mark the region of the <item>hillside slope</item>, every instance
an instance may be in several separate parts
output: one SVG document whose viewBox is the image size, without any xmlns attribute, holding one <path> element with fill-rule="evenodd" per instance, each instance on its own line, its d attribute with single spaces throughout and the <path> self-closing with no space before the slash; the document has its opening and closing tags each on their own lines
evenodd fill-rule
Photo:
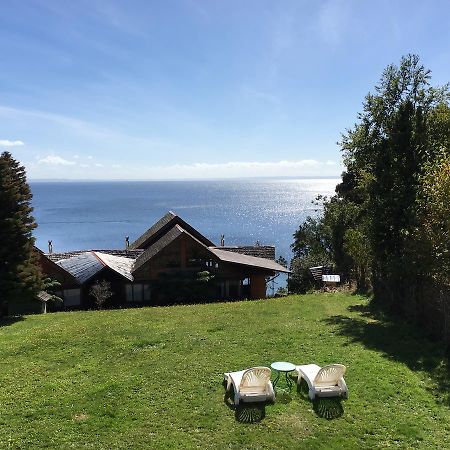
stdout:
<svg viewBox="0 0 450 450">
<path fill-rule="evenodd" d="M 315 294 L 262 301 L 104 311 L 90 311 L 29 316 L 17 322 L 0 324 L 0 448 L 299 448 L 303 448 L 450 447 L 450 413 L 448 373 L 442 363 L 442 350 L 406 326 L 377 320 L 368 313 L 365 299 L 347 294 Z M 265 407 L 265 417 L 258 423 L 244 423 L 263 411 L 253 408 L 235 413 L 224 401 L 223 371 L 237 370 L 255 365 L 267 365 L 276 360 L 324 364 L 338 362 L 348 366 L 346 378 L 350 393 L 348 401 L 311 404 L 303 390 L 292 392 L 291 397 Z"/>
</svg>

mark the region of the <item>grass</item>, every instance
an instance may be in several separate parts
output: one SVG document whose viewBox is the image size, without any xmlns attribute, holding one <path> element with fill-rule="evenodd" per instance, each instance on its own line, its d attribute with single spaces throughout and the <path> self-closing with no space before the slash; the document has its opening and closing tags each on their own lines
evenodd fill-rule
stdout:
<svg viewBox="0 0 450 450">
<path fill-rule="evenodd" d="M 365 298 L 335 292 L 261 301 L 122 310 L 61 313 L 26 317 L 20 321 L 0 322 L 0 448 L 232 448 L 410 448 L 450 448 L 450 428 L 449 374 L 440 348 L 405 325 L 376 319 L 368 310 Z M 236 410 L 224 401 L 223 371 L 240 369 L 255 365 L 268 365 L 277 359 L 299 363 L 344 363 L 348 368 L 349 400 L 342 402 L 332 400 L 310 403 L 304 389 L 292 393 L 291 397 L 260 408 L 252 406 Z"/>
</svg>

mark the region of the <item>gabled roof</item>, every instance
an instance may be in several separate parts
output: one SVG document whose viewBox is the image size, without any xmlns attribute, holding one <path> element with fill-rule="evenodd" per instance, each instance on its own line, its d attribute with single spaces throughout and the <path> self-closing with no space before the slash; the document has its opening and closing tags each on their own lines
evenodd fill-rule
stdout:
<svg viewBox="0 0 450 450">
<path fill-rule="evenodd" d="M 86 282 L 97 274 L 106 267 L 107 267 L 131 281 L 133 281 L 133 277 L 131 273 L 134 261 L 133 259 L 94 251 L 89 251 L 64 259 L 57 261 L 56 264 L 64 269 L 68 272 L 81 284 Z"/>
<path fill-rule="evenodd" d="M 78 281 L 70 272 L 63 267 L 57 264 L 40 250 L 35 247 L 38 251 L 41 266 L 45 274 L 46 271 L 44 266 L 50 267 L 51 269 L 72 281 L 73 283 L 77 283 Z"/>
<path fill-rule="evenodd" d="M 180 236 L 184 234 L 188 236 L 195 241 L 201 246 L 207 250 L 209 248 L 198 239 L 183 228 L 180 225 L 176 224 L 168 231 L 158 240 L 154 243 L 137 258 L 134 265 L 133 272 L 138 269 L 144 264 L 154 257 L 162 250 L 167 246 L 174 241 Z"/>
<path fill-rule="evenodd" d="M 56 253 L 45 254 L 46 258 L 53 261 L 58 261 L 63 259 L 67 259 L 85 253 L 93 251 L 97 253 L 102 253 L 117 256 L 125 257 L 133 260 L 137 258 L 144 250 L 138 249 L 134 250 L 126 249 L 90 249 L 88 250 L 81 250 L 71 251 Z"/>
<path fill-rule="evenodd" d="M 238 253 L 250 256 L 272 260 L 275 260 L 275 247 L 267 245 L 254 245 L 252 246 L 249 245 L 245 246 L 227 246 L 213 247 L 219 250 L 222 250 L 230 252 Z"/>
<path fill-rule="evenodd" d="M 286 273 L 290 273 L 291 271 L 272 260 L 251 256 L 219 249 L 214 247 L 208 248 L 217 258 L 223 262 L 238 264 L 248 266 L 261 268 L 273 271 Z"/>
<path fill-rule="evenodd" d="M 183 234 L 188 236 L 195 241 L 214 257 L 223 262 L 242 265 L 280 272 L 289 273 L 291 272 L 289 270 L 272 260 L 251 256 L 207 246 L 180 226 L 176 224 L 157 241 L 152 245 L 141 255 L 137 259 L 134 265 L 133 272 L 140 268 L 140 267 L 151 259 L 167 246 Z"/>
<path fill-rule="evenodd" d="M 82 284 L 87 281 L 101 271 L 106 265 L 96 256 L 94 252 L 86 252 L 81 254 L 65 259 L 57 261 L 56 264 L 60 266 L 73 275 L 80 284 Z"/>
<path fill-rule="evenodd" d="M 185 230 L 206 246 L 213 246 L 214 244 L 190 225 L 173 212 L 171 210 L 137 239 L 137 240 L 130 244 L 130 249 L 146 249 L 161 238 L 161 236 L 177 225 L 181 226 Z"/>
<path fill-rule="evenodd" d="M 96 255 L 105 265 L 124 277 L 133 282 L 133 277 L 131 273 L 133 268 L 134 260 L 127 257 L 123 257 L 99 252 L 94 252 Z"/>
</svg>

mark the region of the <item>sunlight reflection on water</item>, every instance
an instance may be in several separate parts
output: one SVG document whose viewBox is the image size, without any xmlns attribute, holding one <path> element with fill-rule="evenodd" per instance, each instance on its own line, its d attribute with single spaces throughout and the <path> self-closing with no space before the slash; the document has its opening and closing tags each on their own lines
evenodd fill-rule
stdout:
<svg viewBox="0 0 450 450">
<path fill-rule="evenodd" d="M 289 260 L 291 256 L 290 246 L 293 233 L 308 215 L 318 215 L 317 209 L 310 203 L 319 194 L 328 196 L 333 195 L 338 179 L 253 179 L 245 180 L 133 182 L 32 182 L 34 214 L 39 226 L 35 232 L 38 247 L 46 251 L 47 239 L 52 239 L 54 251 L 61 251 L 79 249 L 123 248 L 126 234 L 132 241 L 169 210 L 176 212 L 214 242 L 219 243 L 221 233 L 225 235 L 226 245 L 253 244 L 258 240 L 262 244 L 276 245 L 277 253 Z"/>
</svg>

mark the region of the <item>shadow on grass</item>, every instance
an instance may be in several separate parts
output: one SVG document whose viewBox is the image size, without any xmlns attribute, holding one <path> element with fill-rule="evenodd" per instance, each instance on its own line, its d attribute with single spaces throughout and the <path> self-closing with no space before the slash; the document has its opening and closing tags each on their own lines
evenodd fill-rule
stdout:
<svg viewBox="0 0 450 450">
<path fill-rule="evenodd" d="M 344 414 L 344 409 L 342 403 L 342 399 L 337 397 L 333 398 L 323 398 L 317 397 L 313 402 L 313 409 L 317 416 L 329 420 L 335 419 L 340 417 Z"/>
<path fill-rule="evenodd" d="M 228 408 L 234 411 L 236 421 L 240 423 L 244 423 L 248 424 L 257 423 L 261 422 L 265 417 L 265 407 L 267 402 L 242 402 L 236 406 L 233 401 L 234 393 L 232 389 L 228 392 L 226 391 L 224 395 L 224 402 Z"/>
<path fill-rule="evenodd" d="M 316 399 L 312 401 L 313 409 L 317 416 L 329 420 L 335 419 L 340 417 L 344 414 L 344 410 L 341 397 L 328 398 L 324 398 L 316 397 Z M 310 402 L 309 395 L 309 389 L 307 383 L 302 378 L 301 383 L 297 385 L 297 393 L 301 399 Z"/>
<path fill-rule="evenodd" d="M 404 363 L 413 371 L 422 371 L 427 372 L 437 388 L 432 390 L 437 396 L 437 402 L 450 407 L 450 368 L 444 347 L 430 340 L 421 334 L 419 330 L 397 319 L 389 320 L 381 314 L 364 305 L 349 306 L 349 311 L 358 313 L 358 317 L 350 317 L 342 315 L 338 315 L 327 318 L 323 322 L 337 327 L 337 333 L 348 338 L 350 343 L 357 342 L 362 343 L 366 348 L 382 352 L 387 358 Z"/>
<path fill-rule="evenodd" d="M 17 322 L 25 320 L 24 317 L 20 316 L 10 316 L 6 317 L 0 318 L 0 327 L 8 326 L 13 324 Z"/>
</svg>

